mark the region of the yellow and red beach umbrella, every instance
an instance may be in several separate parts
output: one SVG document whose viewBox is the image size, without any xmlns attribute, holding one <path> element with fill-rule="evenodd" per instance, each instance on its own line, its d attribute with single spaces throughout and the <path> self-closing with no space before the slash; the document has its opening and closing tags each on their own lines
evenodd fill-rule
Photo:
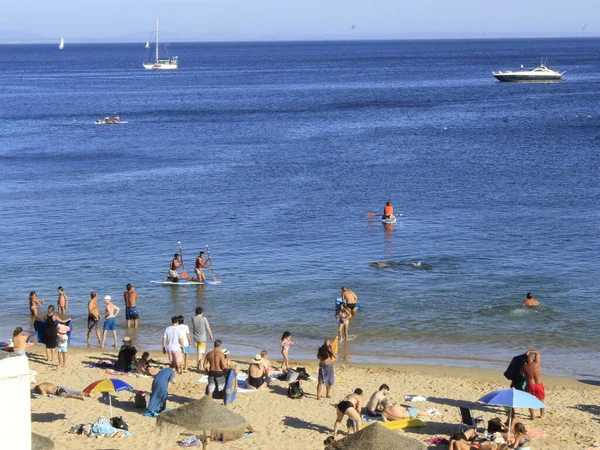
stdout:
<svg viewBox="0 0 600 450">
<path fill-rule="evenodd" d="M 132 386 L 120 379 L 112 378 L 107 379 L 99 380 L 92 383 L 83 390 L 83 393 L 87 394 L 96 393 L 114 393 L 126 390 L 133 391 L 134 389 Z M 109 394 L 110 417 L 112 418 L 112 407 L 111 398 Z"/>
</svg>

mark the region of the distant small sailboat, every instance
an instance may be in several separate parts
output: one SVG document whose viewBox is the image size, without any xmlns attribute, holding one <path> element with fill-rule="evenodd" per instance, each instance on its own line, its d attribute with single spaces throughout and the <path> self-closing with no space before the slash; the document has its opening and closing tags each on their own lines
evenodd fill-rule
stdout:
<svg viewBox="0 0 600 450">
<path fill-rule="evenodd" d="M 64 39 L 62 36 L 61 39 L 58 49 L 59 47 L 59 50 L 63 50 L 64 48 Z"/>
<path fill-rule="evenodd" d="M 178 56 L 170 57 L 168 53 L 168 49 L 166 50 L 167 56 L 166 58 L 160 58 L 159 53 L 159 19 L 160 18 L 156 17 L 155 36 L 155 58 L 154 62 L 151 61 L 143 63 L 143 68 L 150 70 L 173 70 L 178 68 Z"/>
<path fill-rule="evenodd" d="M 151 48 L 150 47 L 150 43 L 151 42 L 147 41 L 145 47 L 147 49 Z"/>
</svg>

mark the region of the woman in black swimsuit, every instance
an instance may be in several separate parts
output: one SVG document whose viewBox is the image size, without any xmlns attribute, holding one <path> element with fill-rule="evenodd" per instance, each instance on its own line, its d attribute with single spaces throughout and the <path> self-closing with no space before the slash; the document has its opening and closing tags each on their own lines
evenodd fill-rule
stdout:
<svg viewBox="0 0 600 450">
<path fill-rule="evenodd" d="M 263 361 L 261 355 L 256 355 L 252 362 L 249 366 L 248 372 L 248 376 L 246 380 L 246 384 L 251 387 L 255 389 L 259 389 L 267 386 L 266 379 L 266 372 L 265 368 L 262 363 Z"/>
<path fill-rule="evenodd" d="M 46 361 L 52 362 L 57 352 L 56 348 L 57 346 L 57 323 L 67 323 L 70 319 L 65 320 L 61 320 L 58 316 L 54 315 L 55 308 L 52 304 L 48 308 L 47 315 L 41 321 L 45 323 L 44 338 L 44 343 L 46 347 Z"/>
<path fill-rule="evenodd" d="M 337 417 L 334 426 L 333 438 L 335 439 L 340 425 L 343 420 L 345 415 L 356 422 L 358 431 L 362 428 L 362 423 L 360 415 L 360 412 L 362 408 L 363 397 L 363 393 L 362 389 L 358 388 L 353 393 L 348 395 L 338 404 L 336 409 Z"/>
</svg>

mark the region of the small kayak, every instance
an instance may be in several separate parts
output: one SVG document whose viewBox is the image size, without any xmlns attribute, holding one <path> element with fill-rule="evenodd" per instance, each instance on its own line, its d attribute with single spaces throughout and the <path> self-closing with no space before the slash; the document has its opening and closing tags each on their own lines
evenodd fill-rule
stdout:
<svg viewBox="0 0 600 450">
<path fill-rule="evenodd" d="M 221 281 L 207 280 L 202 282 L 196 281 L 182 280 L 178 281 L 162 280 L 152 280 L 151 283 L 169 285 L 206 285 L 206 284 L 210 285 L 214 285 L 221 284 Z"/>
<path fill-rule="evenodd" d="M 120 121 L 116 122 L 110 121 L 107 122 L 99 119 L 100 120 L 96 120 L 95 123 L 97 125 L 109 125 L 122 124 L 126 124 L 129 122 L 127 121 Z"/>
<path fill-rule="evenodd" d="M 390 219 L 384 219 L 382 216 L 381 221 L 381 222 L 385 224 L 392 224 L 396 223 L 397 220 L 395 216 L 394 216 Z"/>
</svg>

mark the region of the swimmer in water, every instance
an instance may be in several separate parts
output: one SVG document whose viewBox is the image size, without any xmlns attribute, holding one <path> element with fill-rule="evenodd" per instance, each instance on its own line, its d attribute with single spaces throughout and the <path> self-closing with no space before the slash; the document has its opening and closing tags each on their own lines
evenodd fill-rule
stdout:
<svg viewBox="0 0 600 450">
<path fill-rule="evenodd" d="M 540 305 L 539 301 L 532 296 L 532 293 L 528 292 L 530 293 L 527 293 L 526 298 L 523 302 L 523 306 L 526 307 L 533 307 L 538 306 Z"/>
</svg>

